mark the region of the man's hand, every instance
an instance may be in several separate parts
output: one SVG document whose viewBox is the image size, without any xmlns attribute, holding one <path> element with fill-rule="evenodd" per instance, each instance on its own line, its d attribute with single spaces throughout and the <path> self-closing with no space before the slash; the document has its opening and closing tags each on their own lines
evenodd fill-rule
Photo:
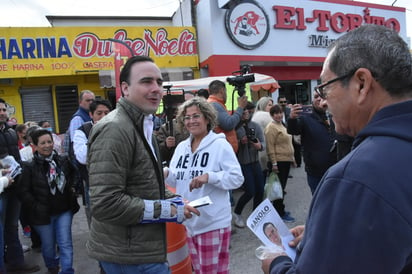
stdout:
<svg viewBox="0 0 412 274">
<path fill-rule="evenodd" d="M 259 140 L 255 143 L 256 142 L 251 142 L 255 149 L 258 150 L 262 149 L 262 145 Z"/>
<path fill-rule="evenodd" d="M 200 214 L 199 210 L 189 205 L 185 204 L 184 207 L 184 213 L 185 219 L 189 219 L 192 218 L 192 213 L 198 215 L 196 216 L 200 216 Z M 171 206 L 171 217 L 175 216 L 177 214 L 177 210 L 175 206 Z"/>
<path fill-rule="evenodd" d="M 186 219 L 189 219 L 193 217 L 192 213 L 198 215 L 196 216 L 200 216 L 200 214 L 199 210 L 193 207 L 186 204 L 184 208 L 184 214 Z"/>
<path fill-rule="evenodd" d="M 165 141 L 167 149 L 168 148 L 172 148 L 176 146 L 176 144 L 175 137 L 171 136 L 168 136 Z"/>
<path fill-rule="evenodd" d="M 270 272 L 270 266 L 273 260 L 279 256 L 286 256 L 288 255 L 284 252 L 281 253 L 277 253 L 271 254 L 269 254 L 274 256 L 268 256 L 266 259 L 262 260 L 262 267 L 261 265 L 262 270 L 265 274 L 269 274 Z"/>
<path fill-rule="evenodd" d="M 243 109 L 245 109 L 245 108 L 247 104 L 248 100 L 247 96 L 241 96 L 243 97 L 239 97 L 237 100 L 238 102 L 238 106 Z"/>
<path fill-rule="evenodd" d="M 9 168 L 3 168 L 5 169 L 1 169 L 1 176 L 4 176 L 10 173 L 11 172 Z"/>
<path fill-rule="evenodd" d="M 294 237 L 294 239 L 288 243 L 290 247 L 295 247 L 299 244 L 302 239 L 304 234 L 305 227 L 304 225 L 300 225 L 291 229 L 290 231 Z"/>
<path fill-rule="evenodd" d="M 299 116 L 302 111 L 302 105 L 300 104 L 295 104 L 291 106 L 291 111 L 289 117 L 291 119 L 295 119 Z"/>
<path fill-rule="evenodd" d="M 247 144 L 249 141 L 247 137 L 248 136 L 243 136 L 240 140 L 241 144 Z"/>
</svg>

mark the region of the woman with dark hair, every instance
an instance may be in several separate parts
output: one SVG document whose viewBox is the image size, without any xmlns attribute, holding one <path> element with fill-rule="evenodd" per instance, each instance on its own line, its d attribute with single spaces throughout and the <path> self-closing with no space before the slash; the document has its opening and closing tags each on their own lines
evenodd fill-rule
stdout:
<svg viewBox="0 0 412 274">
<path fill-rule="evenodd" d="M 73 171 L 67 156 L 58 155 L 53 148 L 53 143 L 52 134 L 49 130 L 41 128 L 33 131 L 30 135 L 35 152 L 34 153 L 32 162 L 28 163 L 24 166 L 21 184 L 21 191 L 20 195 L 23 207 L 29 215 L 30 223 L 39 234 L 42 242 L 41 248 L 44 261 L 49 273 L 70 273 L 74 273 L 73 264 L 73 255 L 72 234 L 71 230 L 73 214 L 79 210 L 79 206 L 75 195 L 72 188 L 73 176 Z M 56 243 L 59 248 L 59 255 L 56 254 Z M 61 267 L 61 271 L 59 272 L 59 260 Z"/>
<path fill-rule="evenodd" d="M 271 107 L 269 112 L 273 120 L 265 129 L 265 134 L 266 146 L 268 158 L 271 164 L 271 170 L 268 171 L 277 173 L 284 193 L 285 195 L 285 189 L 291 165 L 294 161 L 294 151 L 292 141 L 292 135 L 288 134 L 286 127 L 282 124 L 283 116 L 283 110 L 278 104 Z M 285 222 L 294 222 L 295 220 L 289 213 L 285 211 L 285 207 L 283 199 L 273 200 L 273 204 L 279 215 Z"/>
</svg>

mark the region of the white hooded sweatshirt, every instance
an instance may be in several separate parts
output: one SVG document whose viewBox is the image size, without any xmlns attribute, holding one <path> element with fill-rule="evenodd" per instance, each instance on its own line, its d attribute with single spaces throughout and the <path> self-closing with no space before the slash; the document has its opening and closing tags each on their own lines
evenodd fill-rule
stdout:
<svg viewBox="0 0 412 274">
<path fill-rule="evenodd" d="M 186 200 L 191 201 L 207 196 L 212 200 L 213 204 L 198 208 L 201 215 L 188 219 L 184 222 L 190 235 L 193 236 L 214 230 L 224 228 L 231 226 L 231 208 L 229 194 L 228 190 L 235 189 L 241 186 L 244 180 L 240 166 L 232 147 L 227 141 L 223 133 L 217 134 L 211 130 L 202 140 L 196 151 L 192 154 L 191 147 L 192 136 L 179 144 L 176 148 L 169 166 L 169 174 L 165 182 L 176 189 L 176 193 L 180 195 Z M 189 185 L 193 178 L 206 173 L 208 174 L 208 183 L 204 184 L 201 188 L 194 189 L 190 193 Z"/>
</svg>

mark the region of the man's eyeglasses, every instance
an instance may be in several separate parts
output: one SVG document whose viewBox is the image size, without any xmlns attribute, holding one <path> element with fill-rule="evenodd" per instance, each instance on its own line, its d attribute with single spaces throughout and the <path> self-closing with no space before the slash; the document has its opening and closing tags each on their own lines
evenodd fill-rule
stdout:
<svg viewBox="0 0 412 274">
<path fill-rule="evenodd" d="M 198 121 L 201 117 L 203 115 L 199 114 L 194 114 L 191 116 L 185 116 L 183 117 L 183 121 L 187 122 L 191 120 L 196 121 Z"/>
<path fill-rule="evenodd" d="M 323 99 L 327 99 L 327 93 L 325 93 L 325 87 L 337 81 L 339 81 L 352 76 L 355 72 L 357 70 L 352 70 L 351 72 L 342 76 L 337 77 L 331 80 L 319 85 L 314 88 L 315 92 Z"/>
<path fill-rule="evenodd" d="M 87 99 L 84 101 L 89 102 L 93 102 L 95 100 L 93 99 Z"/>
<path fill-rule="evenodd" d="M 287 104 L 287 101 L 279 101 L 280 104 Z"/>
</svg>

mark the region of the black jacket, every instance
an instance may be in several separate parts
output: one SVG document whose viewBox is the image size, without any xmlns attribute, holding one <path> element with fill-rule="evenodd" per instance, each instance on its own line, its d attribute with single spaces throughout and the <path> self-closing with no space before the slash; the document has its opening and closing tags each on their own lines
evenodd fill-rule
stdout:
<svg viewBox="0 0 412 274">
<path fill-rule="evenodd" d="M 2 130 L 0 130 L 0 158 L 2 158 L 8 155 L 9 155 L 13 156 L 16 161 L 20 163 L 21 161 L 18 145 L 18 138 L 16 132 L 10 127 L 6 124 L 5 123 L 5 128 Z M 5 189 L 5 191 L 9 191 L 15 189 L 19 182 L 20 176 L 15 177 L 15 182 Z"/>
<path fill-rule="evenodd" d="M 24 162 L 23 167 L 23 174 L 21 179 L 20 196 L 23 208 L 27 213 L 30 219 L 29 222 L 34 225 L 45 225 L 50 223 L 50 217 L 64 212 L 70 210 L 75 214 L 79 209 L 76 197 L 72 188 L 73 178 L 73 170 L 66 155 L 57 155 L 57 152 L 53 158 L 56 163 L 57 167 L 65 174 L 66 182 L 63 193 L 57 190 L 54 196 L 51 194 L 49 185 L 47 181 L 47 173 L 50 165 L 35 152 L 33 160 L 31 163 Z"/>
<path fill-rule="evenodd" d="M 301 135 L 301 143 L 303 147 L 303 156 L 305 164 L 305 170 L 310 176 L 322 177 L 323 175 L 329 167 L 336 163 L 337 156 L 336 155 L 336 151 L 333 149 L 336 136 L 332 119 L 329 119 L 330 125 L 325 124 L 326 116 L 324 113 L 317 112 L 314 108 L 313 113 L 306 115 L 302 115 L 295 119 L 289 119 L 288 121 L 287 130 L 289 134 L 296 135 Z"/>
</svg>

